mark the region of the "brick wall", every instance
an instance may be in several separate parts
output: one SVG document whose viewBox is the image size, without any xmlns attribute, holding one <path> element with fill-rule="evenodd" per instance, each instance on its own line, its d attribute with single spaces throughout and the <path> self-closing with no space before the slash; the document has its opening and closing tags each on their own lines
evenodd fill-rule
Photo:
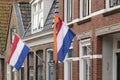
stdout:
<svg viewBox="0 0 120 80">
<path fill-rule="evenodd" d="M 97 37 L 96 34 L 96 29 L 111 25 L 115 24 L 120 22 L 120 9 L 117 9 L 109 12 L 105 12 L 107 13 L 102 14 L 89 18 L 91 20 L 87 21 L 83 22 L 85 23 L 77 24 L 81 22 L 81 21 L 77 23 L 72 24 L 72 28 L 73 30 L 77 35 L 91 30 L 92 32 L 92 38 L 91 36 L 92 42 L 91 41 L 92 45 L 92 49 L 95 55 L 96 54 L 102 54 L 102 39 L 101 37 Z M 92 73 L 91 76 L 91 80 L 102 80 L 102 59 L 94 59 L 92 60 L 91 61 L 92 66 L 91 70 L 94 70 L 90 73 Z M 100 10 L 105 8 L 105 0 L 99 0 L 101 1 L 95 0 L 90 0 L 92 1 L 91 5 L 93 6 L 91 8 L 92 12 L 91 10 L 92 13 Z M 74 0 L 74 19 L 79 18 L 79 0 Z M 60 0 L 59 3 L 59 15 L 63 20 L 65 16 L 66 17 L 65 15 L 64 17 L 64 4 L 63 6 L 64 0 Z M 77 40 L 75 39 L 73 43 L 73 48 L 74 56 L 78 56 L 79 50 L 78 43 L 79 45 L 79 40 Z M 78 75 L 73 75 L 73 80 L 77 80 L 79 77 L 78 73 L 79 75 L 78 71 L 77 73 L 74 73 Z M 76 71 L 77 68 L 79 71 L 79 64 L 76 63 L 76 66 L 74 66 L 73 71 Z M 63 71 L 62 76 L 64 73 Z"/>
<path fill-rule="evenodd" d="M 10 10 L 12 2 L 12 0 L 5 0 L 7 1 L 3 0 L 0 0 L 0 54 L 6 55 L 4 53 L 4 52 L 6 48 L 7 35 L 8 31 L 9 19 Z M 5 63 L 2 63 L 3 66 L 1 66 L 2 69 L 0 79 L 2 80 L 6 80 L 6 74 L 5 76 L 6 72 L 6 64 L 5 66 L 6 60 Z"/>
</svg>

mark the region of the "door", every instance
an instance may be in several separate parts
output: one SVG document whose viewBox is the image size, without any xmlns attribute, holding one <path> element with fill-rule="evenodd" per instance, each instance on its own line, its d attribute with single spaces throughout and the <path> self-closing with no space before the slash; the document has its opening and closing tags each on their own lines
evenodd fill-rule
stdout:
<svg viewBox="0 0 120 80">
<path fill-rule="evenodd" d="M 117 53 L 117 80 L 120 80 L 120 53 Z"/>
</svg>

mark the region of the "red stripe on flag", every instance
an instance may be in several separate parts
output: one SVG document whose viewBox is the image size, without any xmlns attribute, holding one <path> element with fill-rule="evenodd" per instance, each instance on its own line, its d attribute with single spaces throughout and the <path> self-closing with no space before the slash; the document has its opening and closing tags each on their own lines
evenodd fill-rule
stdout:
<svg viewBox="0 0 120 80">
<path fill-rule="evenodd" d="M 15 34 L 14 38 L 14 42 L 13 42 L 11 51 L 10 52 L 10 57 L 8 61 L 8 65 L 9 63 L 11 58 L 16 48 L 19 41 L 19 37 Z"/>
<path fill-rule="evenodd" d="M 58 34 L 62 26 L 62 21 L 59 17 L 58 27 L 58 31 L 57 34 Z"/>
</svg>

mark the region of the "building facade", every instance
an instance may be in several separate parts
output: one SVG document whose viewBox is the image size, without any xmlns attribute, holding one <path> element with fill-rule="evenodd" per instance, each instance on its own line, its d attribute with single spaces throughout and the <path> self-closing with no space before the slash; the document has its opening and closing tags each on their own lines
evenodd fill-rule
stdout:
<svg viewBox="0 0 120 80">
<path fill-rule="evenodd" d="M 120 16 L 119 8 L 120 10 L 120 1 L 118 0 L 99 0 L 101 1 L 95 0 L 59 0 L 59 15 L 68 25 L 76 34 L 76 36 L 73 41 L 72 48 L 70 48 L 70 50 L 72 49 L 72 56 L 67 57 L 64 63 L 59 64 L 58 68 L 59 72 L 59 80 L 119 80 L 119 74 L 120 76 L 119 67 L 119 53 L 120 47 L 119 49 L 120 44 L 118 43 L 120 43 L 119 39 L 120 39 L 119 35 L 120 33 L 120 27 L 119 23 L 120 19 L 119 14 Z"/>
<path fill-rule="evenodd" d="M 120 22 L 119 24 L 120 18 L 120 1 L 118 0 L 99 0 L 101 1 L 95 0 L 43 0 L 30 0 L 31 8 L 31 25 L 25 28 L 25 26 L 24 25 L 23 30 L 24 34 L 19 34 L 22 32 L 20 26 L 26 23 L 22 23 L 19 25 L 13 17 L 11 20 L 11 25 L 10 23 L 11 28 L 15 26 L 19 26 L 17 28 L 18 30 L 18 34 L 21 35 L 22 39 L 31 49 L 27 58 L 26 59 L 22 68 L 18 73 L 13 73 L 11 70 L 12 68 L 8 68 L 8 76 L 13 76 L 13 78 L 7 79 L 12 80 L 46 80 L 119 80 L 120 70 L 119 71 L 120 51 Z M 53 26 L 52 28 L 53 22 L 53 13 L 57 13 L 55 12 L 59 12 L 58 14 L 63 21 L 66 22 L 69 27 L 75 32 L 76 36 L 73 41 L 66 57 L 63 63 L 53 64 L 54 59 L 53 38 Z M 7 42 L 7 50 L 9 53 L 10 45 L 10 40 L 8 44 Z M 10 69 L 11 73 L 10 75 L 9 73 L 9 69 Z M 25 10 L 20 12 L 25 13 Z M 10 36 L 10 32 L 8 37 L 9 38 Z M 14 22 L 17 23 L 13 25 Z"/>
<path fill-rule="evenodd" d="M 25 61 L 24 66 L 24 70 L 26 75 L 25 75 L 24 79 L 27 80 L 56 80 L 56 65 L 53 64 L 54 57 L 53 44 L 53 26 L 52 28 L 53 22 L 53 12 L 54 14 L 56 10 L 55 9 L 57 8 L 58 0 L 30 0 L 31 8 L 31 19 L 30 34 L 25 36 L 23 39 L 23 40 L 31 49 L 27 58 Z M 26 31 L 26 35 L 28 32 L 29 31 Z"/>
<path fill-rule="evenodd" d="M 5 0 L 0 0 L 0 73 L 1 71 L 0 76 L 0 80 L 5 80 L 6 78 L 6 74 L 5 76 L 6 72 L 6 66 L 5 63 L 6 65 L 5 54 L 6 48 L 7 38 L 7 34 L 9 22 L 10 7 L 12 4 L 12 0 L 8 0 L 4 1 Z"/>
<path fill-rule="evenodd" d="M 22 67 L 20 71 L 13 71 L 13 67 L 7 63 L 10 56 L 11 47 L 13 42 L 14 34 L 15 33 L 17 33 L 22 39 L 24 36 L 25 32 L 30 25 L 31 17 L 31 7 L 29 3 L 29 1 L 25 0 L 26 1 L 22 1 L 18 0 L 20 1 L 15 1 L 12 3 L 10 9 L 11 7 L 9 18 L 9 23 L 7 37 L 7 41 L 5 55 L 5 62 L 6 60 L 5 65 L 5 69 L 6 73 L 5 71 L 6 79 L 4 80 L 24 80 L 24 74 L 25 76 L 24 71 L 24 67 Z"/>
</svg>

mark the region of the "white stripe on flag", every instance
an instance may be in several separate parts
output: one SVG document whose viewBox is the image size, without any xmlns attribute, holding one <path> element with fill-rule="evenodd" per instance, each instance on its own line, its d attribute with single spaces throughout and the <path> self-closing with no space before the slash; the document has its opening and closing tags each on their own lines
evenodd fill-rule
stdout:
<svg viewBox="0 0 120 80">
<path fill-rule="evenodd" d="M 57 36 L 57 45 L 58 49 L 57 47 L 58 50 L 58 52 L 63 44 L 63 41 L 65 37 L 65 35 L 66 35 L 69 28 L 64 22 L 62 22 L 62 26 L 60 30 L 58 35 Z"/>
</svg>

